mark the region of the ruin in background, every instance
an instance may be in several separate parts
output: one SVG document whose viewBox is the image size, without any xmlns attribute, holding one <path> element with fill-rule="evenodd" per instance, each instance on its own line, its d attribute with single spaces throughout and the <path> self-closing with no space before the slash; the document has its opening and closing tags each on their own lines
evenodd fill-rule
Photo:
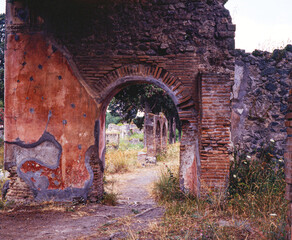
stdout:
<svg viewBox="0 0 292 240">
<path fill-rule="evenodd" d="M 168 132 L 168 126 L 166 117 L 162 114 L 157 115 L 149 113 L 145 115 L 145 130 L 146 138 L 145 136 L 146 142 L 147 151 L 146 158 L 146 162 L 152 163 L 156 163 L 156 157 L 160 154 L 161 154 L 167 150 Z"/>
</svg>

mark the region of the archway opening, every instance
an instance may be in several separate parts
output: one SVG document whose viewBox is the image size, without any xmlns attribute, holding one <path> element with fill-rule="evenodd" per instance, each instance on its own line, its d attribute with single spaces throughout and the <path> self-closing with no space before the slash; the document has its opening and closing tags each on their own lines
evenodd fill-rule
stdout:
<svg viewBox="0 0 292 240">
<path fill-rule="evenodd" d="M 157 169 L 157 166 L 162 164 L 163 161 L 172 161 L 171 165 L 179 166 L 179 160 L 180 154 L 179 143 L 170 147 L 176 149 L 176 155 L 171 159 L 167 158 L 168 134 L 167 124 L 175 118 L 177 122 L 176 126 L 181 126 L 176 106 L 170 96 L 162 89 L 151 83 L 143 83 L 131 82 L 126 84 L 117 86 L 113 91 L 114 94 L 109 95 L 111 99 L 106 108 L 105 126 L 106 150 L 104 162 L 105 166 L 105 179 L 110 183 L 109 186 L 105 185 L 106 191 L 117 191 L 125 198 L 124 192 L 128 192 L 119 184 L 119 178 L 123 178 L 129 171 L 133 172 L 135 168 L 142 172 L 148 168 L 151 172 L 150 168 Z M 160 156 L 162 152 L 166 155 L 163 160 Z M 149 178 L 146 173 L 145 178 Z"/>
</svg>

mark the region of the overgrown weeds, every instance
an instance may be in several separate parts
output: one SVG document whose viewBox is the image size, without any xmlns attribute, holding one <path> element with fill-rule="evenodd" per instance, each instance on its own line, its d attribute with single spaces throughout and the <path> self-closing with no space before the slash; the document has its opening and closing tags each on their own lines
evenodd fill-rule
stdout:
<svg viewBox="0 0 292 240">
<path fill-rule="evenodd" d="M 161 202 L 169 202 L 174 201 L 185 200 L 187 196 L 186 195 L 180 188 L 179 185 L 179 179 L 177 175 L 177 171 L 173 172 L 167 165 L 165 165 L 165 169 L 162 171 L 159 179 L 154 185 L 153 191 L 153 195 L 156 201 Z"/>
<path fill-rule="evenodd" d="M 205 195 L 198 199 L 182 191 L 179 187 L 179 178 L 177 169 L 166 166 L 160 178 L 154 187 L 153 193 L 157 201 L 158 201 L 166 207 L 166 212 L 163 221 L 154 225 L 148 230 L 141 233 L 141 238 L 160 236 L 160 239 L 278 239 L 285 239 L 286 235 L 285 229 L 286 223 L 285 221 L 287 208 L 287 203 L 284 197 L 285 190 L 284 167 L 281 159 L 276 159 L 273 153 L 273 144 L 269 143 L 257 152 L 256 157 L 252 160 L 248 154 L 237 153 L 230 167 L 230 179 L 228 188 L 223 191 L 206 189 L 203 191 Z"/>
<path fill-rule="evenodd" d="M 256 222 L 269 239 L 285 239 L 285 231 L 287 208 L 287 202 L 284 197 L 285 193 L 285 186 L 284 165 L 282 160 L 276 158 L 273 154 L 273 143 L 271 142 L 257 152 L 257 158 L 251 160 L 251 157 L 245 153 L 236 155 L 234 162 L 232 162 L 230 169 L 230 178 L 228 191 L 229 195 L 229 199 L 228 204 L 236 214 L 246 217 Z"/>
</svg>

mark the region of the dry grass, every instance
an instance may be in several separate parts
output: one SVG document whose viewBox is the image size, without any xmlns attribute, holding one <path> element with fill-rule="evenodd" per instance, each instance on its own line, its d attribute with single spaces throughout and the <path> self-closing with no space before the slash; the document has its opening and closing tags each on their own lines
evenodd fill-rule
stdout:
<svg viewBox="0 0 292 240">
<path fill-rule="evenodd" d="M 160 162 L 169 163 L 171 165 L 175 164 L 174 165 L 178 166 L 179 162 L 180 148 L 180 144 L 178 141 L 177 143 L 169 145 L 167 145 L 167 151 L 157 156 L 157 161 Z"/>
<path fill-rule="evenodd" d="M 105 172 L 108 173 L 120 173 L 127 172 L 133 169 L 137 166 L 137 159 L 139 150 L 127 150 L 123 151 L 119 150 L 108 150 L 106 154 L 106 167 Z"/>
</svg>

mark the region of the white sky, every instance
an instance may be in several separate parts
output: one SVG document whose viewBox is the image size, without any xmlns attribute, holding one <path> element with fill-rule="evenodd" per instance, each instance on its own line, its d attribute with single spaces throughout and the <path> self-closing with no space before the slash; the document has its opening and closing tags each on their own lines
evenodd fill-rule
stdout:
<svg viewBox="0 0 292 240">
<path fill-rule="evenodd" d="M 244 49 L 249 52 L 253 51 L 254 49 L 269 50 L 271 51 L 275 48 L 283 47 L 292 42 L 292 0 L 228 0 L 225 6 L 230 12 L 234 23 L 236 24 L 236 48 Z"/>
<path fill-rule="evenodd" d="M 6 0 L 0 0 L 0 13 L 4 13 L 5 11 Z"/>
<path fill-rule="evenodd" d="M 256 49 L 267 50 L 271 51 L 275 48 L 283 47 L 288 43 L 292 44 L 292 0 L 228 0 L 225 6 L 230 12 L 232 16 L 233 23 L 237 25 L 236 32 L 236 48 L 245 49 L 248 53 Z M 5 13 L 5 4 L 6 0 L 0 0 L 0 13 Z"/>
</svg>

